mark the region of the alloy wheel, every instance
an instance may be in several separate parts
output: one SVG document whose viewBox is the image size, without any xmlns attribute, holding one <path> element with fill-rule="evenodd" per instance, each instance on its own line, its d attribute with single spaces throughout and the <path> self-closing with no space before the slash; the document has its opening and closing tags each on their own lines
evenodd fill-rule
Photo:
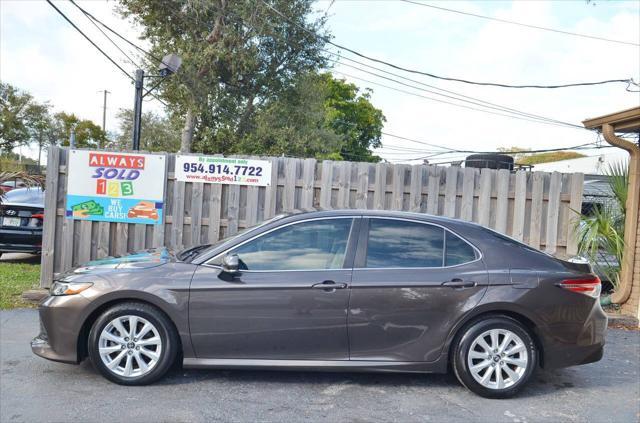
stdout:
<svg viewBox="0 0 640 423">
<path fill-rule="evenodd" d="M 149 321 L 139 316 L 133 315 L 127 315 L 114 318 L 105 326 L 100 335 L 98 342 L 99 354 L 102 361 L 110 372 L 123 377 L 131 378 L 143 376 L 152 370 L 158 362 L 162 353 L 162 340 L 156 327 Z"/>
<path fill-rule="evenodd" d="M 529 361 L 526 345 L 518 335 L 511 331 L 504 329 L 490 329 L 476 337 L 470 347 L 467 358 L 467 362 L 470 373 L 476 381 L 486 388 L 497 390 L 508 388 L 514 386 L 526 372 Z"/>
</svg>

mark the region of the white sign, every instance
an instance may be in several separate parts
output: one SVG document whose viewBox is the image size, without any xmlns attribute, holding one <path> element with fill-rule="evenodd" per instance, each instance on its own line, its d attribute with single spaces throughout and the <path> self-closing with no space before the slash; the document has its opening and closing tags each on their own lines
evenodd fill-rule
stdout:
<svg viewBox="0 0 640 423">
<path fill-rule="evenodd" d="M 165 155 L 137 154 L 82 150 L 70 150 L 68 162 L 66 216 L 73 219 L 130 223 L 159 224 L 163 222 L 165 171 Z"/>
<path fill-rule="evenodd" d="M 175 179 L 179 181 L 229 184 L 257 186 L 269 186 L 271 183 L 272 162 L 268 161 L 248 159 L 201 156 L 177 155 L 175 166 Z"/>
</svg>

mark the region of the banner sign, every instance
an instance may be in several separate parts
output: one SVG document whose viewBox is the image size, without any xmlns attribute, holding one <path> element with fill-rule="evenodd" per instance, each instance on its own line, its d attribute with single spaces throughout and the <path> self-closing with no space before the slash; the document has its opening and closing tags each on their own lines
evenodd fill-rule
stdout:
<svg viewBox="0 0 640 423">
<path fill-rule="evenodd" d="M 67 180 L 66 217 L 71 219 L 146 224 L 161 224 L 163 220 L 165 173 L 165 156 L 161 155 L 121 153 L 81 150 L 69 150 Z"/>
<path fill-rule="evenodd" d="M 271 183 L 272 162 L 268 161 L 248 159 L 216 157 L 208 156 L 199 156 L 177 155 L 175 165 L 175 177 L 176 181 L 214 183 L 256 186 L 269 186 Z"/>
</svg>

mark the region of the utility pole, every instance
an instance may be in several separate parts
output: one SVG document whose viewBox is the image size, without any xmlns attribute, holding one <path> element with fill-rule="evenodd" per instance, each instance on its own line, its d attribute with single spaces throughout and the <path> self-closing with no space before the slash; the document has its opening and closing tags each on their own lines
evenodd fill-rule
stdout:
<svg viewBox="0 0 640 423">
<path fill-rule="evenodd" d="M 110 92 L 106 89 L 98 92 L 103 92 L 104 96 L 103 97 L 103 111 L 102 128 L 104 133 L 106 134 L 106 120 L 107 100 L 107 96 Z M 100 149 L 101 148 L 100 141 L 98 141 L 98 149 Z"/>
<path fill-rule="evenodd" d="M 134 110 L 133 129 L 132 150 L 140 150 L 141 117 L 143 93 L 144 75 L 144 71 L 141 69 L 137 69 L 135 75 L 135 87 Z"/>
<path fill-rule="evenodd" d="M 70 148 L 74 149 L 76 146 L 76 139 L 75 128 L 73 125 L 70 130 L 70 138 L 69 140 Z"/>
</svg>

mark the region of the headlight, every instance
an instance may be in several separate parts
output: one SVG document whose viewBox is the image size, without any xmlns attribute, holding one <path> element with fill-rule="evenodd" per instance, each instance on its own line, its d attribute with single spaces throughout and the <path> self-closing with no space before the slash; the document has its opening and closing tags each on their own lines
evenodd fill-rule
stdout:
<svg viewBox="0 0 640 423">
<path fill-rule="evenodd" d="M 50 295 L 54 296 L 58 296 L 71 295 L 77 294 L 87 289 L 93 285 L 93 283 L 86 283 L 64 282 L 54 282 L 50 289 Z"/>
</svg>

